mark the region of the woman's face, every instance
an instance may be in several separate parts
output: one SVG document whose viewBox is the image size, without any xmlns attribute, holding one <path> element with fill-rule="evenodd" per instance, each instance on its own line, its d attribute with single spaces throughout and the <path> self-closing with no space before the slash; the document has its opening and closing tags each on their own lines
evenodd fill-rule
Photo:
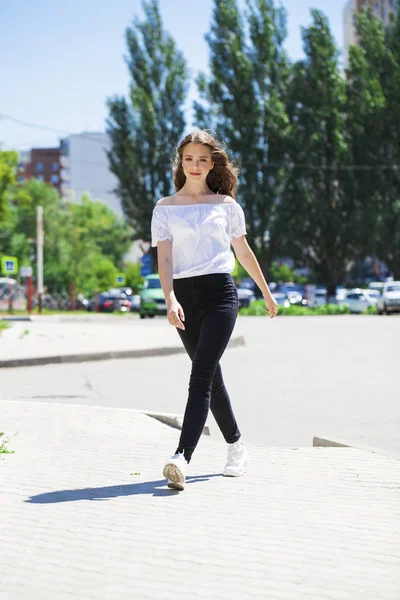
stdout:
<svg viewBox="0 0 400 600">
<path fill-rule="evenodd" d="M 188 181 L 194 181 L 201 180 L 205 181 L 209 172 L 213 166 L 211 150 L 203 144 L 190 142 L 183 147 L 182 164 L 184 173 Z"/>
</svg>

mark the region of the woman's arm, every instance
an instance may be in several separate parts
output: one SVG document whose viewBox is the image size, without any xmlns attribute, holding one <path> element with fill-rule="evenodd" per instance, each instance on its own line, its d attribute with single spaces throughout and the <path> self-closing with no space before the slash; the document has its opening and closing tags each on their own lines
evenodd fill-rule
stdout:
<svg viewBox="0 0 400 600">
<path fill-rule="evenodd" d="M 267 310 L 272 318 L 278 313 L 278 305 L 271 292 L 265 279 L 258 262 L 254 254 L 249 245 L 245 236 L 233 237 L 231 242 L 238 260 L 243 267 L 249 274 L 260 289 L 263 295 L 266 305 Z"/>
<path fill-rule="evenodd" d="M 185 317 L 183 310 L 176 298 L 173 288 L 173 274 L 172 251 L 172 243 L 169 239 L 164 241 L 159 241 L 157 245 L 158 259 L 158 266 L 161 284 L 167 306 L 167 310 L 168 320 L 170 324 L 181 329 L 185 329 L 183 322 Z"/>
</svg>

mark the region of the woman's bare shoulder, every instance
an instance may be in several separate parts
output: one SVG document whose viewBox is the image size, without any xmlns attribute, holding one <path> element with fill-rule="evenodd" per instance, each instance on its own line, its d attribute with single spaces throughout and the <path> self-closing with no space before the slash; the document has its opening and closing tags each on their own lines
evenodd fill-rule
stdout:
<svg viewBox="0 0 400 600">
<path fill-rule="evenodd" d="M 174 204 L 174 197 L 172 196 L 166 196 L 168 197 L 164 197 L 157 201 L 156 205 L 154 206 L 166 206 Z"/>
</svg>

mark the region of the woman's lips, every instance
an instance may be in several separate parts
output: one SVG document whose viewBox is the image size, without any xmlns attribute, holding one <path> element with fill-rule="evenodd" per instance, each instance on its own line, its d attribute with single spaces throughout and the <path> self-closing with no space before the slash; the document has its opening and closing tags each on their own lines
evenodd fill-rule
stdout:
<svg viewBox="0 0 400 600">
<path fill-rule="evenodd" d="M 199 173 L 194 173 L 190 172 L 191 175 L 195 176 L 199 176 L 201 174 Z"/>
</svg>

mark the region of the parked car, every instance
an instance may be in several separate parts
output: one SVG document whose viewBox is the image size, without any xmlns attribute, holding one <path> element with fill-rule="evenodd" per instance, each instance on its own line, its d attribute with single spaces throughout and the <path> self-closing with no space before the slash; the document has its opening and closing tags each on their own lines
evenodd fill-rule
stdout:
<svg viewBox="0 0 400 600">
<path fill-rule="evenodd" d="M 130 299 L 132 298 L 133 292 L 132 288 L 130 287 L 120 287 L 116 288 L 112 288 L 107 291 L 111 294 L 124 294 Z"/>
<path fill-rule="evenodd" d="M 98 300 L 99 312 L 106 312 L 111 313 L 115 311 L 121 312 L 125 312 L 129 311 L 131 305 L 131 301 L 127 298 L 126 294 L 122 293 L 118 290 L 112 290 L 99 294 Z M 90 313 L 96 310 L 96 301 L 97 300 L 93 299 L 87 303 L 87 309 Z"/>
<path fill-rule="evenodd" d="M 135 294 L 130 297 L 131 302 L 130 311 L 131 312 L 140 312 L 141 301 L 140 296 L 139 294 Z"/>
<path fill-rule="evenodd" d="M 14 310 L 22 310 L 26 308 L 26 302 L 25 293 L 23 287 L 19 285 L 18 281 L 16 279 L 7 277 L 0 277 L 0 310 L 7 310 L 9 306 L 10 293 L 11 291 L 12 306 Z"/>
<path fill-rule="evenodd" d="M 254 292 L 250 289 L 246 287 L 239 287 L 237 288 L 239 303 L 239 309 L 244 307 L 247 308 L 251 303 L 255 301 L 256 298 Z"/>
<path fill-rule="evenodd" d="M 348 290 L 342 286 L 337 286 L 336 291 L 336 301 L 338 304 L 342 304 L 345 299 L 348 292 Z"/>
<path fill-rule="evenodd" d="M 291 306 L 289 299 L 288 299 L 286 294 L 279 292 L 275 292 L 274 291 L 273 296 L 278 304 L 278 306 L 282 306 L 286 308 Z"/>
<path fill-rule="evenodd" d="M 384 311 L 388 315 L 393 312 L 400 312 L 400 281 L 392 281 L 388 282 L 385 282 L 382 289 L 382 292 L 379 297 L 377 303 L 377 310 L 379 314 L 383 314 Z"/>
<path fill-rule="evenodd" d="M 286 295 L 291 305 L 296 305 L 305 306 L 309 303 L 307 301 L 303 296 L 303 294 L 299 291 L 288 291 Z"/>
<path fill-rule="evenodd" d="M 321 306 L 326 304 L 327 291 L 326 288 L 320 287 L 315 288 L 317 289 L 311 290 L 308 294 L 308 304 L 310 307 L 314 307 Z"/>
<path fill-rule="evenodd" d="M 378 293 L 381 293 L 384 285 L 384 282 L 379 282 L 379 281 L 377 282 L 369 282 L 367 288 L 370 290 L 376 290 L 380 292 Z"/>
<path fill-rule="evenodd" d="M 261 290 L 251 278 L 244 278 L 238 282 L 238 290 L 240 286 L 240 288 L 244 289 L 244 288 L 248 289 L 252 291 L 256 299 L 259 299 L 263 297 Z M 272 292 L 273 286 L 272 288 L 270 283 L 269 286 Z"/>
<path fill-rule="evenodd" d="M 374 290 L 368 290 L 357 288 L 353 288 L 355 289 L 348 290 L 346 295 L 342 303 L 343 305 L 348 307 L 352 313 L 360 313 L 364 312 L 367 308 L 371 306 L 375 306 L 377 302 L 376 294 Z"/>
<path fill-rule="evenodd" d="M 147 317 L 153 318 L 156 315 L 167 315 L 167 307 L 161 285 L 159 275 L 154 274 L 146 276 L 140 295 L 140 318 L 143 319 Z"/>
</svg>

